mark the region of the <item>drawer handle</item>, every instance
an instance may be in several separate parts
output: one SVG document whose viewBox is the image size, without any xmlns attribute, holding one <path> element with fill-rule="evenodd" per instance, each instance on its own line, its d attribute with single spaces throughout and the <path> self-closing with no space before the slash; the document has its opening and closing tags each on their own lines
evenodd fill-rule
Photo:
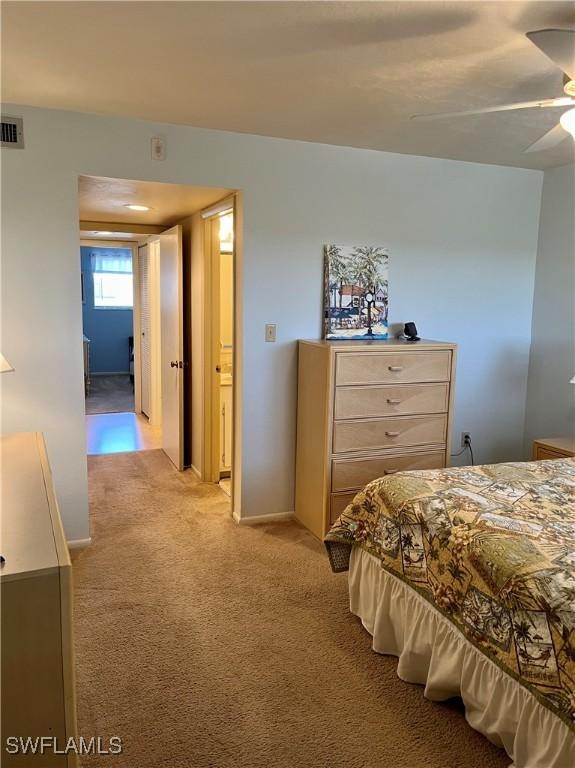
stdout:
<svg viewBox="0 0 575 768">
<path fill-rule="evenodd" d="M 396 431 L 386 431 L 385 434 L 389 437 L 396 437 L 400 435 L 400 432 Z"/>
<path fill-rule="evenodd" d="M 403 370 L 403 367 L 401 366 L 388 366 L 388 370 L 394 372 L 399 372 Z"/>
<path fill-rule="evenodd" d="M 388 398 L 387 400 L 388 404 L 397 405 L 401 403 L 401 400 L 397 399 Z"/>
<path fill-rule="evenodd" d="M 384 471 L 384 475 L 388 475 L 393 474 L 398 472 L 400 470 L 394 469 L 390 469 L 392 470 L 386 470 Z"/>
</svg>

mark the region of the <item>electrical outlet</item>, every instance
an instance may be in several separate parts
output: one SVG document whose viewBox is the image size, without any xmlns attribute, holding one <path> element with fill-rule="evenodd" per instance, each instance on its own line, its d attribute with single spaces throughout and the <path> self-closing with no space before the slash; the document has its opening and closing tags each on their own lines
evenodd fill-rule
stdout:
<svg viewBox="0 0 575 768">
<path fill-rule="evenodd" d="M 468 446 L 471 442 L 471 433 L 469 432 L 462 432 L 461 435 L 461 447 L 464 448 Z"/>
<path fill-rule="evenodd" d="M 276 324 L 265 324 L 265 342 L 276 342 Z"/>
</svg>

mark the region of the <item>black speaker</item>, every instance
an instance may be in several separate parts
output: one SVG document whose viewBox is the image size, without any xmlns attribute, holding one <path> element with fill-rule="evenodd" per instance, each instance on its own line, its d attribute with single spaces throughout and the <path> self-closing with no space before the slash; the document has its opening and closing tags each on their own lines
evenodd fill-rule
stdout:
<svg viewBox="0 0 575 768">
<path fill-rule="evenodd" d="M 404 335 L 408 341 L 415 341 L 419 340 L 417 333 L 417 329 L 415 323 L 411 322 L 407 322 L 404 327 Z"/>
</svg>

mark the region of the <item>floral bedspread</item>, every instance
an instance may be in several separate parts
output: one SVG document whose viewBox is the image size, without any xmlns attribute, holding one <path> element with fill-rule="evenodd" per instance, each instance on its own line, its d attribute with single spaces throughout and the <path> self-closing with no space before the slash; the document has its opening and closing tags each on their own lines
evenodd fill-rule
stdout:
<svg viewBox="0 0 575 768">
<path fill-rule="evenodd" d="M 383 568 L 412 587 L 459 628 L 465 637 L 500 667 L 526 687 L 546 706 L 575 730 L 575 458 L 527 463 L 514 463 L 399 473 L 374 481 L 356 496 L 329 532 L 325 540 L 333 571 L 347 570 L 351 546 L 360 546 L 379 559 Z"/>
</svg>

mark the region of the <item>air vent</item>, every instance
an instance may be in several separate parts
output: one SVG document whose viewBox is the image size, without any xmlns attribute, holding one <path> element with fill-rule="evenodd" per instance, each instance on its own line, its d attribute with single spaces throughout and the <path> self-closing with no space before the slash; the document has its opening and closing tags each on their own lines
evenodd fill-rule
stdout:
<svg viewBox="0 0 575 768">
<path fill-rule="evenodd" d="M 14 117 L 2 116 L 1 121 L 1 137 L 0 146 L 4 147 L 19 148 L 24 148 L 23 126 L 23 122 L 22 118 Z"/>
</svg>

